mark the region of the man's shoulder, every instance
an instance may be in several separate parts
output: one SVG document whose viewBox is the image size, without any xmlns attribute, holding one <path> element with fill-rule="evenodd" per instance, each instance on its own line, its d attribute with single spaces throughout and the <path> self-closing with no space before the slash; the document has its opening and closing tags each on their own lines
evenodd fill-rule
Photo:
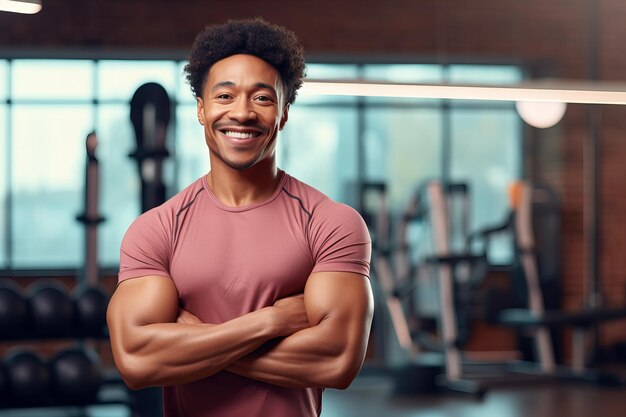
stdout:
<svg viewBox="0 0 626 417">
<path fill-rule="evenodd" d="M 134 222 L 134 224 L 141 225 L 148 225 L 159 226 L 171 225 L 179 212 L 193 203 L 203 189 L 202 183 L 202 179 L 198 179 L 188 186 L 171 197 L 161 204 L 141 214 Z"/>
<path fill-rule="evenodd" d="M 300 199 L 303 203 L 306 202 L 308 206 L 322 202 L 332 201 L 329 197 L 319 190 L 304 182 L 286 173 L 286 180 L 283 184 L 283 191 L 284 191 L 291 196 Z"/>
<path fill-rule="evenodd" d="M 355 209 L 348 205 L 334 200 L 319 190 L 289 175 L 284 187 L 286 192 L 292 196 L 300 199 L 305 209 L 307 209 L 311 215 L 316 216 L 329 217 L 339 219 L 351 218 L 360 219 L 361 217 Z"/>
<path fill-rule="evenodd" d="M 173 195 L 162 204 L 145 213 L 154 212 L 164 215 L 163 214 L 175 215 L 182 209 L 193 203 L 197 199 L 198 195 L 202 193 L 203 189 L 203 183 L 202 185 L 203 178 L 199 178 L 182 190 Z"/>
<path fill-rule="evenodd" d="M 321 191 L 306 183 L 290 175 L 286 174 L 288 179 L 284 182 L 283 191 L 290 197 L 299 200 L 302 206 L 309 214 L 324 212 L 343 205 L 343 204 L 335 201 Z"/>
</svg>

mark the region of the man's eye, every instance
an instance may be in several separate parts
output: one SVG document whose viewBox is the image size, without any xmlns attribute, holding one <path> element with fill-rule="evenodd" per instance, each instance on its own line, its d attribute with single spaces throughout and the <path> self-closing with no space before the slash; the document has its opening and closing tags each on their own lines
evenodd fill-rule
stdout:
<svg viewBox="0 0 626 417">
<path fill-rule="evenodd" d="M 221 94 L 216 97 L 219 99 L 228 99 L 232 97 L 228 94 Z"/>
<path fill-rule="evenodd" d="M 267 102 L 271 102 L 272 100 L 272 98 L 268 96 L 258 96 L 257 99 L 258 101 Z"/>
</svg>

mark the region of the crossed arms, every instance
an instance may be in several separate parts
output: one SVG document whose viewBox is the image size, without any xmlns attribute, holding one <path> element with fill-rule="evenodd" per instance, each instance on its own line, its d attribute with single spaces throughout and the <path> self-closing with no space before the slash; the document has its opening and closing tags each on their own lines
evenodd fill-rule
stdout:
<svg viewBox="0 0 626 417">
<path fill-rule="evenodd" d="M 312 387 L 347 388 L 358 373 L 364 359 L 373 311 L 373 299 L 368 279 L 360 274 L 344 272 L 316 272 L 309 277 L 303 295 L 280 299 L 273 305 L 220 324 L 203 323 L 190 313 L 179 309 L 179 295 L 170 277 L 148 276 L 126 280 L 119 285 L 110 302 L 107 315 L 113 353 L 116 364 L 127 385 L 134 390 L 148 386 L 166 386 L 183 384 L 204 378 L 224 370 L 254 379 L 286 387 Z"/>
</svg>

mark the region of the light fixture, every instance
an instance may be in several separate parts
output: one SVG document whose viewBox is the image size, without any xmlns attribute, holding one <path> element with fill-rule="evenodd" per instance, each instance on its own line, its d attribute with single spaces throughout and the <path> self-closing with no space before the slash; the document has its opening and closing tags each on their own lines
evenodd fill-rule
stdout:
<svg viewBox="0 0 626 417">
<path fill-rule="evenodd" d="M 626 105 L 626 83 L 618 83 L 575 81 L 560 81 L 550 80 L 528 81 L 513 85 L 493 86 L 473 85 L 435 84 L 406 84 L 365 81 L 358 82 L 305 80 L 302 90 L 303 95 L 329 95 L 385 97 L 477 100 L 520 101 L 569 103 Z"/>
<path fill-rule="evenodd" d="M 37 13 L 42 9 L 42 5 L 41 0 L 0 0 L 0 11 L 12 12 L 16 13 L 27 14 L 33 14 Z"/>
<path fill-rule="evenodd" d="M 530 125 L 539 128 L 548 128 L 557 124 L 563 116 L 566 110 L 567 104 L 564 102 L 540 102 L 518 101 L 515 105 L 518 113 L 523 120 Z"/>
</svg>

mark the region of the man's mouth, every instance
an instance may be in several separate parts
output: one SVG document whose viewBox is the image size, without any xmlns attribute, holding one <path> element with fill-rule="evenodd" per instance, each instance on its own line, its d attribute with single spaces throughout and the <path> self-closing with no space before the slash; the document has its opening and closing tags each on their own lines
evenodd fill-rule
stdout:
<svg viewBox="0 0 626 417">
<path fill-rule="evenodd" d="M 223 130 L 222 133 L 226 136 L 236 139 L 251 139 L 257 137 L 262 134 L 260 133 L 262 132 L 254 131 L 243 132 L 237 131 L 227 130 Z"/>
</svg>

